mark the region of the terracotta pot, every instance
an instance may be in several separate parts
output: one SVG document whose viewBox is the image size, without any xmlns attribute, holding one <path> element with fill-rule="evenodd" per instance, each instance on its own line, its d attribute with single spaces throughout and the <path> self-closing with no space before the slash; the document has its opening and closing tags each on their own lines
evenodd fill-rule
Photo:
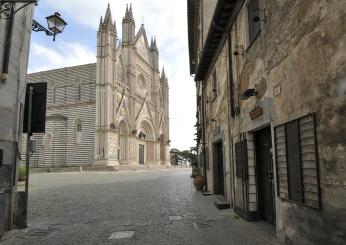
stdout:
<svg viewBox="0 0 346 245">
<path fill-rule="evenodd" d="M 205 179 L 204 176 L 195 176 L 193 179 L 193 183 L 197 191 L 202 191 L 205 183 Z"/>
</svg>

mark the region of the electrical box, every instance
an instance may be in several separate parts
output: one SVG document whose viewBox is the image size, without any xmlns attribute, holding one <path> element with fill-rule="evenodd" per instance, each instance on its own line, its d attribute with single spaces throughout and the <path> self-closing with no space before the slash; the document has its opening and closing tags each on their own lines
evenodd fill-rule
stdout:
<svg viewBox="0 0 346 245">
<path fill-rule="evenodd" d="M 35 140 L 30 140 L 30 152 L 33 153 L 37 152 L 37 141 Z"/>
</svg>

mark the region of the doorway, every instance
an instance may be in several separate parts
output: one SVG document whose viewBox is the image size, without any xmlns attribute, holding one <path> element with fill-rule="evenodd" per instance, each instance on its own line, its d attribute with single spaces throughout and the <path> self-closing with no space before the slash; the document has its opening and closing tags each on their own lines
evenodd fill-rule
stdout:
<svg viewBox="0 0 346 245">
<path fill-rule="evenodd" d="M 139 144 L 139 164 L 144 164 L 144 145 L 143 144 Z"/>
<path fill-rule="evenodd" d="M 274 187 L 273 164 L 272 159 L 272 155 L 271 128 L 267 127 L 255 133 L 256 163 L 257 182 L 258 196 L 258 212 L 259 218 L 271 224 L 275 225 L 275 210 Z"/>
<path fill-rule="evenodd" d="M 213 151 L 214 150 L 213 156 L 214 162 L 213 160 L 214 184 L 214 193 L 219 195 L 223 195 L 223 197 L 225 193 L 224 190 L 224 175 L 223 156 L 223 147 L 222 141 L 220 141 L 216 143 L 215 142 Z"/>
</svg>

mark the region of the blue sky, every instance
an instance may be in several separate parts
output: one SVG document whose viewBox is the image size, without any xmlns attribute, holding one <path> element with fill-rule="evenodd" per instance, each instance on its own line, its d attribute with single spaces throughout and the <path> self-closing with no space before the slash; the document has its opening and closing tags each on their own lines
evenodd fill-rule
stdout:
<svg viewBox="0 0 346 245">
<path fill-rule="evenodd" d="M 141 24 L 144 23 L 149 41 L 152 36 L 156 36 L 160 54 L 160 67 L 165 66 L 165 72 L 169 79 L 170 93 L 170 129 L 171 147 L 183 150 L 195 146 L 194 137 L 195 130 L 193 126 L 196 122 L 195 113 L 195 84 L 189 74 L 187 28 L 186 0 L 177 0 L 173 1 L 163 0 L 69 0 L 41 0 L 35 10 L 35 20 L 46 27 L 46 17 L 58 11 L 68 24 L 64 32 L 56 37 L 56 42 L 42 33 L 32 33 L 29 62 L 29 72 L 34 72 L 70 66 L 96 62 L 96 33 L 100 19 L 105 13 L 108 2 L 111 6 L 112 16 L 116 20 L 119 36 L 121 32 L 121 23 L 127 4 L 132 3 L 133 13 L 135 18 L 137 31 Z"/>
</svg>

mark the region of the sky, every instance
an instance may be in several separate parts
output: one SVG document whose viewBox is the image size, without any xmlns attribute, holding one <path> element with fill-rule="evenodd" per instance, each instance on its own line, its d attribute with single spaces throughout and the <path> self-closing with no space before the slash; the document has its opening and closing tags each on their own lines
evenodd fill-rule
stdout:
<svg viewBox="0 0 346 245">
<path fill-rule="evenodd" d="M 46 27 L 46 17 L 56 12 L 60 13 L 62 18 L 68 23 L 64 32 L 56 37 L 56 43 L 42 32 L 32 34 L 29 61 L 29 73 L 96 62 L 96 34 L 101 16 L 104 16 L 108 2 L 110 4 L 113 20 L 116 19 L 118 34 L 121 35 L 121 24 L 126 8 L 126 4 L 131 4 L 136 24 L 136 33 L 143 22 L 149 41 L 152 36 L 156 36 L 160 55 L 160 67 L 164 66 L 168 79 L 170 90 L 170 132 L 171 148 L 176 148 L 180 150 L 185 150 L 195 146 L 194 138 L 196 118 L 195 84 L 189 72 L 187 28 L 186 0 L 177 0 L 173 1 L 165 0 L 57 0 L 41 0 L 35 10 L 35 15 L 34 19 Z"/>
</svg>

